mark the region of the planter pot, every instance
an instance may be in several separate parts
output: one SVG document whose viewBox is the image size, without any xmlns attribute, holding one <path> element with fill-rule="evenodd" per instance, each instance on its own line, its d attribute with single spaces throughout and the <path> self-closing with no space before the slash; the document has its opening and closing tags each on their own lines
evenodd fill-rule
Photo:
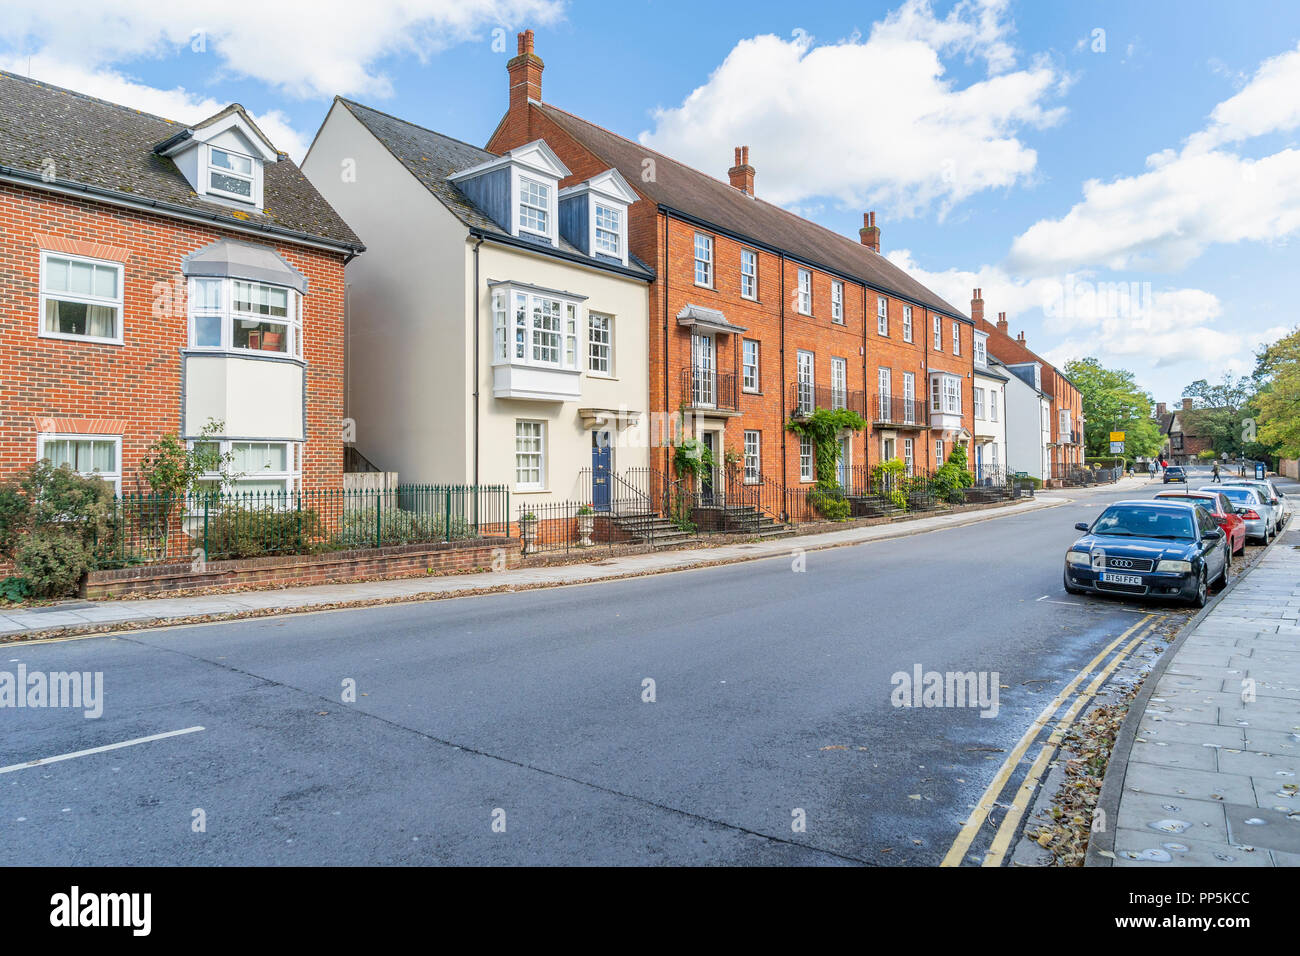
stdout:
<svg viewBox="0 0 1300 956">
<path fill-rule="evenodd" d="M 520 522 L 521 537 L 523 545 L 522 549 L 525 554 L 529 553 L 533 550 L 533 546 L 536 536 L 536 520 Z"/>
<path fill-rule="evenodd" d="M 594 527 L 594 515 L 577 515 L 577 525 L 580 538 L 579 543 L 579 547 L 587 547 L 592 545 L 591 537 Z"/>
</svg>

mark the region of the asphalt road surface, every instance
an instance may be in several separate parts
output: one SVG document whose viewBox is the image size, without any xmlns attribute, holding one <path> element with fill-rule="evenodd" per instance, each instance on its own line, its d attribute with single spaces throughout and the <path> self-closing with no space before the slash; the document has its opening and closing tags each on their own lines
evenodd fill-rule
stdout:
<svg viewBox="0 0 1300 956">
<path fill-rule="evenodd" d="M 808 553 L 802 572 L 791 557 L 593 585 L 154 631 L 0 649 L 0 670 L 103 672 L 105 710 L 98 720 L 71 709 L 0 709 L 0 864 L 937 864 L 1006 754 L 1060 686 L 1142 614 L 1119 600 L 1068 597 L 1061 588 L 1062 561 L 1076 521 L 1089 520 L 1109 499 L 1154 495 L 1154 485 L 1137 492 L 1069 491 L 1073 504 L 883 543 Z M 891 704 L 892 675 L 924 670 L 998 672 L 999 712 L 984 718 L 977 707 L 902 708 Z M 29 767 L 28 762 L 185 730 L 180 734 Z"/>
</svg>

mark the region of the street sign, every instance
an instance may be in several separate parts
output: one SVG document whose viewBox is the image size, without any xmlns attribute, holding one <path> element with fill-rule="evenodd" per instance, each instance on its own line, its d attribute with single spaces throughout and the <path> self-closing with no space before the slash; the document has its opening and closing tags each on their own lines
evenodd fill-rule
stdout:
<svg viewBox="0 0 1300 956">
<path fill-rule="evenodd" d="M 1126 433 L 1123 431 L 1112 431 L 1109 435 L 1109 441 L 1112 443 L 1123 443 L 1126 439 Z"/>
<path fill-rule="evenodd" d="M 1120 440 L 1112 440 L 1110 443 L 1110 454 L 1123 454 L 1125 445 L 1124 441 Z"/>
</svg>

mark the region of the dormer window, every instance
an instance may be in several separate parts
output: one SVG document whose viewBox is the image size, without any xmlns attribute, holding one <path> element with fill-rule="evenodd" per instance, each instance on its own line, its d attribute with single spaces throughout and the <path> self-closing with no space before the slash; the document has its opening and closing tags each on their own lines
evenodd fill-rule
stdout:
<svg viewBox="0 0 1300 956">
<path fill-rule="evenodd" d="M 208 192 L 246 202 L 252 202 L 254 195 L 254 183 L 255 161 L 251 157 L 210 145 L 209 150 Z"/>
<path fill-rule="evenodd" d="M 519 185 L 519 229 L 548 237 L 550 233 L 550 188 L 546 185 L 520 176 Z"/>
<path fill-rule="evenodd" d="M 595 208 L 595 252 L 622 259 L 621 240 L 621 210 L 596 203 Z"/>
</svg>

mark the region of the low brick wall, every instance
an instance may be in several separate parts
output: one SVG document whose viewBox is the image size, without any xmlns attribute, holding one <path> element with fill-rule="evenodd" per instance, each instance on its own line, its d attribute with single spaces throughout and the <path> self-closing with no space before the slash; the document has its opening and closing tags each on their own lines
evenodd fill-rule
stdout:
<svg viewBox="0 0 1300 956">
<path fill-rule="evenodd" d="M 206 592 L 253 586 L 295 586 L 417 576 L 492 567 L 493 558 L 504 548 L 507 568 L 520 563 L 519 540 L 492 536 L 468 541 L 416 544 L 305 555 L 293 555 L 208 562 L 202 571 L 194 571 L 189 564 L 148 565 L 90 572 L 82 587 L 81 596 L 89 599 L 202 590 Z"/>
</svg>

